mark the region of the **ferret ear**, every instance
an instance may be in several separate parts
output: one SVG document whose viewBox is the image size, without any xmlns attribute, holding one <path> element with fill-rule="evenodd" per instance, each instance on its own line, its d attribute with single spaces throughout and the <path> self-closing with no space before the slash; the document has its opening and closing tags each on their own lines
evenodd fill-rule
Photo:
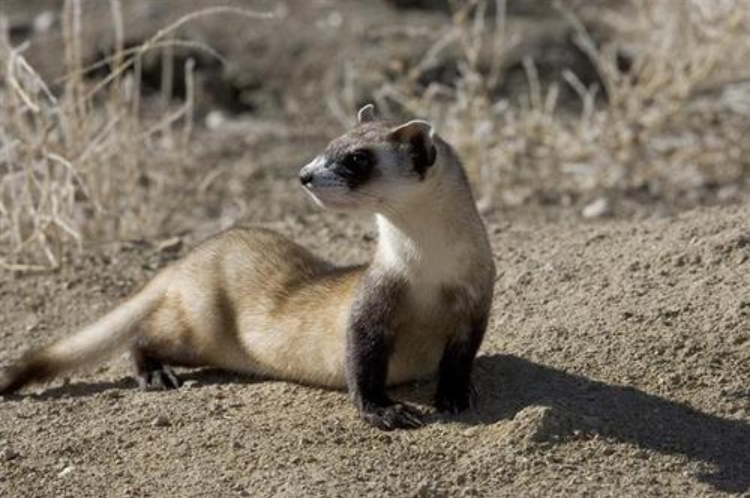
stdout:
<svg viewBox="0 0 750 498">
<path fill-rule="evenodd" d="M 371 122 L 376 120 L 375 108 L 373 104 L 367 104 L 358 111 L 358 122 L 361 124 Z"/>
<path fill-rule="evenodd" d="M 436 162 L 437 151 L 434 142 L 434 130 L 431 124 L 422 120 L 414 120 L 392 130 L 389 136 L 395 142 L 409 146 L 409 152 L 415 169 L 423 179 L 427 171 Z"/>
</svg>

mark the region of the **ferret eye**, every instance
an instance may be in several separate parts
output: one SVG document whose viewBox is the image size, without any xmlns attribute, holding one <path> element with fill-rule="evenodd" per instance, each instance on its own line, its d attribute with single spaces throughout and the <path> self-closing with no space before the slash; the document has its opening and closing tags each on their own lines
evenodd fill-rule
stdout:
<svg viewBox="0 0 750 498">
<path fill-rule="evenodd" d="M 372 167 L 373 160 L 372 155 L 368 151 L 360 150 L 351 153 L 347 155 L 344 161 L 345 167 L 356 172 L 364 172 L 368 170 Z"/>
</svg>

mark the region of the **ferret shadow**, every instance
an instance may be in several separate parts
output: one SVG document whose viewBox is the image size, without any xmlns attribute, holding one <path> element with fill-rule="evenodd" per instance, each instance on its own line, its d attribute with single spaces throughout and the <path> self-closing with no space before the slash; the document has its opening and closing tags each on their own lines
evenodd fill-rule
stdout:
<svg viewBox="0 0 750 498">
<path fill-rule="evenodd" d="M 125 377 L 118 380 L 94 382 L 70 382 L 57 386 L 45 388 L 42 392 L 6 395 L 5 398 L 9 400 L 18 399 L 28 399 L 36 401 L 46 401 L 71 398 L 81 398 L 90 397 L 97 394 L 122 390 L 138 389 L 138 385 L 133 377 Z M 184 383 L 196 388 L 228 384 L 252 384 L 265 381 L 265 379 L 256 378 L 212 368 L 201 368 L 203 369 L 188 370 L 179 372 L 179 376 Z M 164 394 L 163 390 L 147 391 L 156 394 Z"/>
<path fill-rule="evenodd" d="M 478 397 L 475 409 L 466 414 L 448 419 L 472 425 L 492 424 L 499 421 L 512 419 L 525 408 L 534 406 L 549 407 L 554 418 L 546 429 L 545 442 L 561 441 L 582 434 L 596 435 L 666 454 L 680 454 L 691 460 L 708 464 L 713 470 L 697 475 L 698 479 L 724 492 L 741 493 L 750 490 L 750 424 L 739 420 L 727 419 L 701 412 L 687 405 L 675 402 L 629 387 L 606 384 L 542 365 L 511 355 L 489 355 L 477 357 L 474 379 Z M 416 387 L 415 397 L 424 398 L 423 388 Z"/>
<path fill-rule="evenodd" d="M 485 425 L 512 420 L 527 407 L 548 407 L 553 419 L 545 429 L 542 442 L 553 443 L 586 434 L 599 436 L 667 454 L 680 454 L 692 461 L 709 465 L 714 470 L 697 475 L 698 479 L 724 492 L 741 493 L 750 491 L 750 423 L 727 419 L 701 412 L 687 405 L 671 401 L 630 387 L 606 384 L 539 364 L 511 355 L 486 355 L 477 358 L 473 382 L 478 394 L 475 409 L 451 418 L 436 414 L 429 417 L 428 422 L 452 421 L 472 425 Z M 116 381 L 88 383 L 72 383 L 50 388 L 38 394 L 22 395 L 39 401 L 90 396 L 107 391 L 136 388 L 134 379 L 124 378 Z M 181 371 L 181 378 L 197 388 L 230 383 L 253 384 L 264 380 L 212 369 Z M 394 393 L 396 397 L 428 405 L 435 386 L 434 382 L 401 387 Z"/>
</svg>

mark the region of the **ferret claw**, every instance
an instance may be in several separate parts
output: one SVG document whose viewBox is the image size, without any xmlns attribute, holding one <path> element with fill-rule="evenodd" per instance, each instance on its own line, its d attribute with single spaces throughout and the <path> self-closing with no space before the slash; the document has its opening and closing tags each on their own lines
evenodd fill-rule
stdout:
<svg viewBox="0 0 750 498">
<path fill-rule="evenodd" d="M 363 412 L 362 417 L 364 421 L 373 426 L 382 430 L 388 431 L 396 429 L 414 429 L 422 427 L 424 425 L 422 412 L 408 405 L 401 403 L 395 403 L 391 405 L 383 407 L 375 407 Z"/>
<path fill-rule="evenodd" d="M 182 386 L 183 382 L 168 366 L 164 366 L 159 369 L 146 371 L 139 374 L 136 379 L 140 388 L 143 390 L 151 391 L 160 390 L 170 390 L 177 389 Z"/>
</svg>

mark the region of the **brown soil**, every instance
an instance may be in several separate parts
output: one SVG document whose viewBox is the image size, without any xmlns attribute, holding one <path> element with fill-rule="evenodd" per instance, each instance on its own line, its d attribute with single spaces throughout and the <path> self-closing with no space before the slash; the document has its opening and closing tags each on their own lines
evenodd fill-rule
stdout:
<svg viewBox="0 0 750 498">
<path fill-rule="evenodd" d="M 231 496 L 750 496 L 750 205 L 695 210 L 643 221 L 606 219 L 585 224 L 557 206 L 537 208 L 533 214 L 492 212 L 486 217 L 499 269 L 492 322 L 474 374 L 479 406 L 457 419 L 431 415 L 427 428 L 385 434 L 361 423 L 345 394 L 278 382 L 260 381 L 212 371 L 184 371 L 188 386 L 176 392 L 146 393 L 136 390 L 126 356 L 0 401 L 0 497 Z M 220 131 L 197 130 L 193 160 L 181 165 L 163 205 L 153 207 L 160 217 L 154 239 L 100 243 L 70 254 L 63 269 L 56 274 L 0 277 L 0 365 L 6 365 L 26 349 L 70 332 L 101 315 L 197 241 L 234 222 L 261 223 L 285 233 L 320 254 L 344 263 L 366 260 L 374 239 L 369 220 L 316 212 L 297 186 L 296 172 L 337 130 L 322 117 L 325 103 L 308 101 L 325 79 L 308 88 L 300 83 L 311 74 L 280 66 L 269 73 L 275 86 L 288 79 L 291 93 L 263 91 L 255 113 Z M 320 27 L 287 31 L 299 54 L 313 38 L 328 50 L 353 48 Z M 400 388 L 394 395 L 426 407 L 433 384 Z M 442 13 L 408 12 L 411 25 L 427 27 Z M 372 8 L 379 15 L 360 16 L 385 26 L 396 15 L 390 10 Z M 298 2 L 321 11 L 319 17 L 331 23 L 330 2 Z M 376 34 L 345 23 L 363 45 Z M 299 108 L 311 109 L 311 121 L 291 122 L 283 116 L 300 114 Z M 251 60 L 272 68 L 273 54 Z M 182 244 L 162 244 L 178 234 Z M 323 123 L 311 131 L 309 122 Z"/>
<path fill-rule="evenodd" d="M 746 226 L 750 208 L 698 211 L 675 218 L 642 223 L 620 222 L 582 226 L 488 220 L 500 271 L 492 323 L 474 374 L 480 402 L 473 412 L 451 420 L 434 415 L 423 430 L 385 434 L 363 425 L 343 393 L 202 371 L 187 373 L 189 387 L 169 393 L 140 393 L 128 377 L 129 363 L 125 357 L 38 389 L 37 393 L 4 400 L 0 414 L 0 496 L 285 496 L 322 495 L 435 496 L 710 496 L 750 491 L 750 235 Z M 173 256 L 148 244 L 113 243 L 77 256 L 58 275 L 26 277 L 0 283 L 2 350 L 0 361 L 6 363 L 29 345 L 50 340 L 100 315 Z M 366 221 L 315 213 L 270 225 L 328 256 L 348 261 L 366 258 L 369 235 Z M 400 389 L 397 396 L 424 404 L 433 385 Z"/>
</svg>

